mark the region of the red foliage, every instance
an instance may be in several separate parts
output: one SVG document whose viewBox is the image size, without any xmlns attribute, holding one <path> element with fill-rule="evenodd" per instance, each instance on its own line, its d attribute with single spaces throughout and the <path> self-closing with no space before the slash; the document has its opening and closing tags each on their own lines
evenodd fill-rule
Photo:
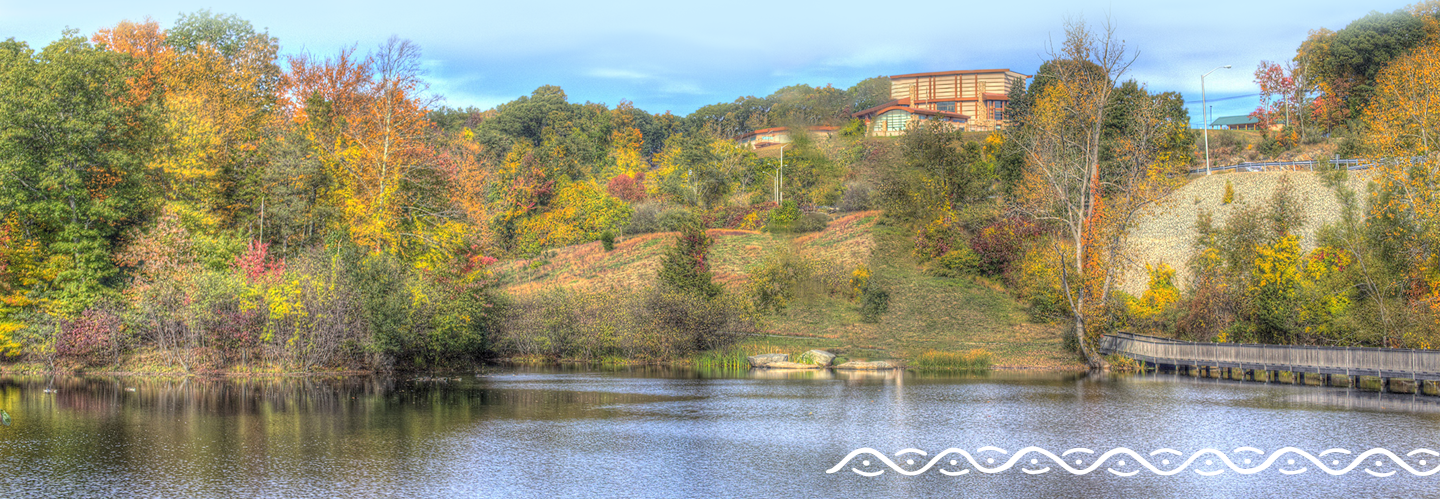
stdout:
<svg viewBox="0 0 1440 499">
<path fill-rule="evenodd" d="M 86 309 L 77 319 L 70 321 L 63 321 L 55 342 L 56 354 L 61 357 L 75 359 L 86 365 L 95 364 L 108 358 L 114 359 L 118 352 L 121 321 L 117 315 L 109 311 L 96 309 Z"/>
<path fill-rule="evenodd" d="M 752 213 L 757 213 L 757 217 L 761 220 L 768 220 L 770 210 L 777 208 L 778 204 L 771 202 L 748 206 L 727 206 L 718 208 L 702 215 L 702 222 L 706 228 L 719 229 L 735 229 L 741 227 L 746 217 Z"/>
<path fill-rule="evenodd" d="M 630 175 L 622 174 L 618 175 L 610 180 L 607 184 L 607 191 L 613 196 L 627 202 L 634 202 L 644 200 L 646 196 L 644 184 L 645 172 L 637 172 L 632 178 Z"/>
<path fill-rule="evenodd" d="M 979 256 L 981 269 L 989 275 L 1002 275 L 1009 272 L 1013 263 L 1019 256 L 1024 242 L 1041 234 L 1042 230 L 1039 226 L 1024 218 L 1012 215 L 1002 218 L 980 230 L 970 241 L 971 249 Z"/>
<path fill-rule="evenodd" d="M 285 271 L 285 263 L 283 259 L 270 260 L 268 254 L 268 243 L 262 243 L 258 241 L 253 241 L 249 243 L 247 251 L 243 254 L 236 257 L 234 266 L 243 272 L 248 282 L 253 283 L 260 281 L 271 281 L 279 278 Z"/>
</svg>

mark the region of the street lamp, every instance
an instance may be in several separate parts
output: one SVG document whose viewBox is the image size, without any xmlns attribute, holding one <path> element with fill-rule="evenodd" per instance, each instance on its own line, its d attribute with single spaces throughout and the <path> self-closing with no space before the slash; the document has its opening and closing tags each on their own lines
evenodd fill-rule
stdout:
<svg viewBox="0 0 1440 499">
<path fill-rule="evenodd" d="M 777 173 L 775 188 L 777 202 L 777 206 L 783 202 L 783 166 L 784 148 L 790 144 L 782 144 L 780 148 L 780 160 L 779 169 Z"/>
<path fill-rule="evenodd" d="M 1208 130 L 1210 125 L 1206 106 L 1206 102 L 1204 81 L 1205 77 L 1219 69 L 1230 69 L 1232 65 L 1223 65 L 1215 68 L 1202 75 L 1202 114 L 1204 141 L 1206 160 L 1206 175 L 1210 175 L 1210 158 L 1208 146 Z"/>
</svg>

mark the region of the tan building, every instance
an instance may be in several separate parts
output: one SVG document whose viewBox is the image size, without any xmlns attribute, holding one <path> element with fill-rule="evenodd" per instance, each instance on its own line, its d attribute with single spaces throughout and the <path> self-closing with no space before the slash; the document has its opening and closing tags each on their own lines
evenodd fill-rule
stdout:
<svg viewBox="0 0 1440 499">
<path fill-rule="evenodd" d="M 964 130 L 977 131 L 992 130 L 1006 125 L 1005 108 L 1008 102 L 1007 91 L 1015 81 L 1025 82 L 1030 76 L 1006 69 L 988 69 L 920 73 L 891 76 L 891 102 L 852 114 L 864 121 L 871 135 L 889 136 L 901 134 L 911 120 L 926 119 L 938 119 Z"/>
<path fill-rule="evenodd" d="M 737 144 L 743 147 L 754 149 L 762 148 L 771 145 L 789 143 L 793 141 L 790 130 L 785 127 L 774 127 L 754 131 L 736 138 Z M 808 129 L 811 136 L 820 139 L 829 139 L 838 132 L 838 128 L 833 126 L 815 126 Z"/>
</svg>

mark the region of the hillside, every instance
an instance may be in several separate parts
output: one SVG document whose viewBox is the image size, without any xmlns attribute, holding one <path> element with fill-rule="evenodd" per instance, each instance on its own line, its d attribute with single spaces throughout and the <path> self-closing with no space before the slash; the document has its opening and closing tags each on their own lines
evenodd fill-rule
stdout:
<svg viewBox="0 0 1440 499">
<path fill-rule="evenodd" d="M 816 262 L 820 267 L 847 274 L 862 263 L 873 271 L 873 279 L 891 293 L 889 310 L 877 324 L 863 323 L 855 304 L 844 297 L 802 287 L 792 305 L 782 312 L 761 317 L 761 326 L 766 334 L 815 338 L 812 343 L 842 351 L 879 351 L 881 358 L 910 358 L 927 350 L 964 351 L 981 347 L 993 353 L 996 367 L 1080 368 L 1077 358 L 1063 349 L 1058 326 L 1028 322 L 1024 308 L 1001 289 L 984 286 L 968 280 L 936 277 L 926 274 L 910 256 L 912 233 L 879 224 L 879 211 L 853 213 L 831 221 L 825 230 L 793 238 L 749 231 L 710 230 L 716 242 L 710 253 L 714 275 L 731 292 L 744 293 L 749 273 L 773 251 L 790 245 L 796 253 Z M 605 252 L 598 241 L 556 249 L 536 259 L 508 261 L 497 266 L 497 276 L 505 293 L 524 296 L 556 285 L 595 292 L 623 293 L 652 285 L 663 254 L 676 233 L 656 233 L 625 238 L 617 243 L 613 252 Z"/>
<path fill-rule="evenodd" d="M 1190 281 L 1187 263 L 1193 253 L 1192 246 L 1198 235 L 1195 225 L 1198 214 L 1204 211 L 1212 212 L 1216 224 L 1221 223 L 1232 214 L 1249 206 L 1264 205 L 1284 178 L 1289 181 L 1293 193 L 1306 207 L 1306 219 L 1300 231 L 1302 251 L 1309 251 L 1315 247 L 1316 232 L 1324 225 L 1339 219 L 1341 207 L 1332 190 L 1324 185 L 1314 172 L 1258 172 L 1251 173 L 1217 174 L 1195 178 L 1172 194 L 1162 203 L 1151 207 L 1139 216 L 1137 225 L 1129 234 L 1133 250 L 1131 263 L 1126 266 L 1120 289 L 1137 296 L 1144 291 L 1148 283 L 1145 273 L 1145 264 L 1167 263 L 1176 269 L 1176 284 L 1182 287 Z M 1348 184 L 1355 192 L 1363 193 L 1369 176 L 1365 170 L 1350 173 Z M 1234 203 L 1223 205 L 1224 190 L 1226 181 L 1233 183 Z"/>
</svg>

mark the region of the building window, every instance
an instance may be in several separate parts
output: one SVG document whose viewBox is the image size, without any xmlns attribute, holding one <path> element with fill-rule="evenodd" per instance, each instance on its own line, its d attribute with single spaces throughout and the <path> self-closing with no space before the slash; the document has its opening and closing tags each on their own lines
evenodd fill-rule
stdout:
<svg viewBox="0 0 1440 499">
<path fill-rule="evenodd" d="M 936 103 L 936 110 L 944 112 L 955 112 L 956 107 L 956 103 L 952 101 L 947 102 L 940 102 Z"/>
<path fill-rule="evenodd" d="M 1001 121 L 1005 120 L 1005 105 L 1006 101 L 992 101 L 991 103 L 993 111 L 993 119 L 996 121 Z"/>
<path fill-rule="evenodd" d="M 908 112 L 901 110 L 891 110 L 881 115 L 876 121 L 875 131 L 903 131 L 910 117 Z"/>
</svg>

